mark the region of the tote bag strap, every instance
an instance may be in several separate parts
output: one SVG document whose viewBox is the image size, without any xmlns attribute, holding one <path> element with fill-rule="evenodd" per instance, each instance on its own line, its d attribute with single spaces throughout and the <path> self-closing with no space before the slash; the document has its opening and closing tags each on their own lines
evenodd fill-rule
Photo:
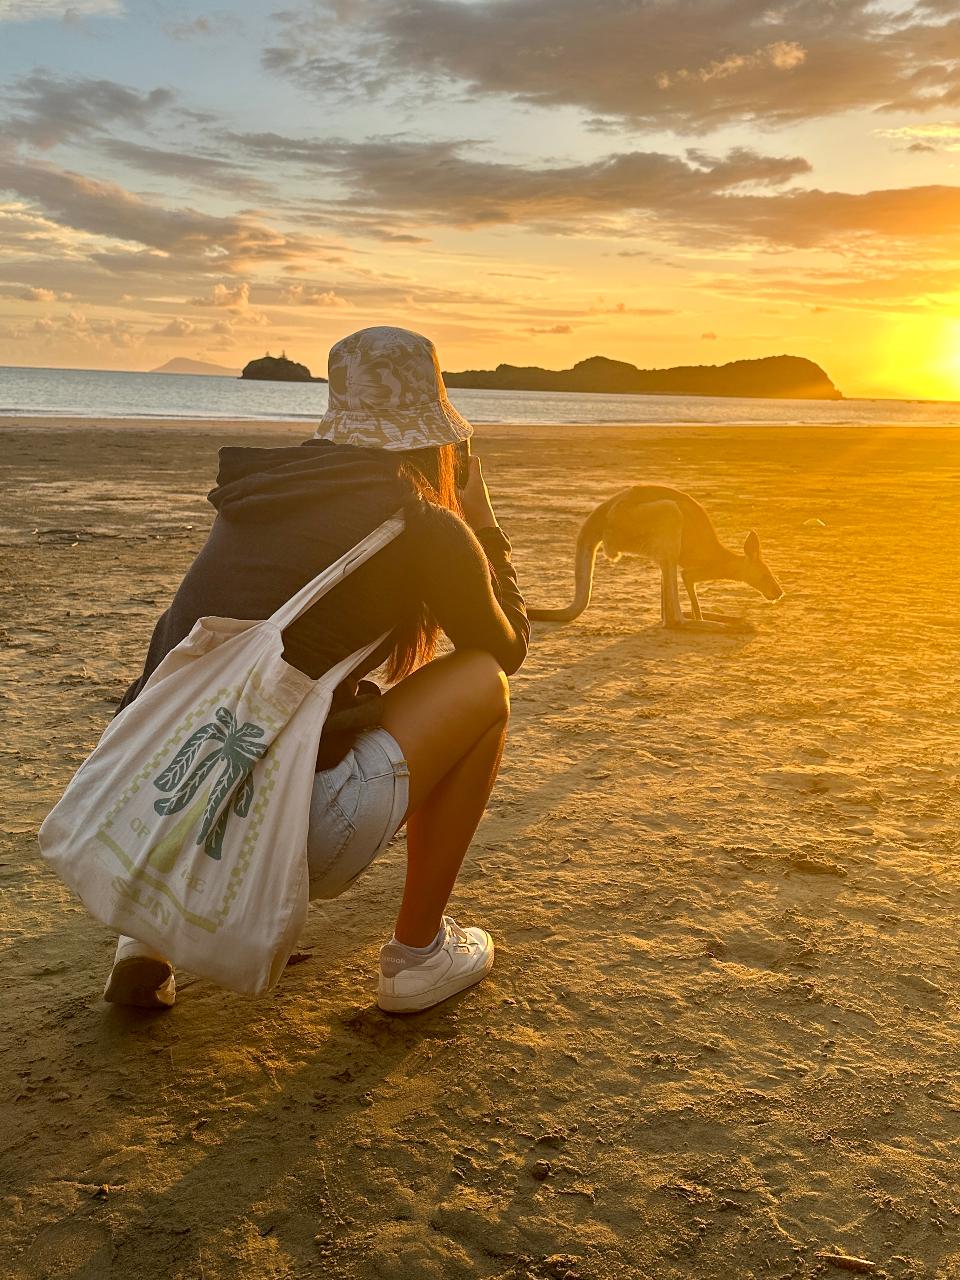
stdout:
<svg viewBox="0 0 960 1280">
<path fill-rule="evenodd" d="M 353 570 L 363 564 L 400 534 L 405 527 L 402 512 L 397 512 L 309 582 L 272 614 L 268 621 L 282 631 L 293 623 Z"/>
<path fill-rule="evenodd" d="M 387 640 L 392 631 L 388 630 L 367 645 L 342 660 L 318 679 L 316 687 L 322 693 L 323 689 L 335 689 L 355 670 Z"/>
</svg>

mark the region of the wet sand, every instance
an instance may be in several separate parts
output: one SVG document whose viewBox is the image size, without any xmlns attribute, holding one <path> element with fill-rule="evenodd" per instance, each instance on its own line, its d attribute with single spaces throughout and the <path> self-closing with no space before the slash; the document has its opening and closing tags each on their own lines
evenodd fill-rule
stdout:
<svg viewBox="0 0 960 1280">
<path fill-rule="evenodd" d="M 83 424 L 51 420 L 0 424 L 0 828 L 4 984 L 0 993 L 0 1274 L 20 1278 L 220 1280 L 320 1276 L 401 1280 L 805 1277 L 844 1274 L 815 1256 L 831 1249 L 868 1259 L 897 1280 L 960 1277 L 958 942 L 958 628 L 955 614 L 960 428 L 481 427 L 476 442 L 530 603 L 563 603 L 570 592 L 573 534 L 591 506 L 631 481 L 671 482 L 701 499 L 730 546 L 754 528 L 788 595 L 774 607 L 738 583 L 702 588 L 704 606 L 745 618 L 743 631 L 724 636 L 663 633 L 655 571 L 639 562 L 599 563 L 594 603 L 571 627 L 537 624 L 529 660 L 513 681 L 514 719 L 501 781 L 458 886 L 452 912 L 494 932 L 499 962 L 483 985 L 426 1014 L 399 1020 L 376 1011 L 373 974 L 402 878 L 402 847 L 396 843 L 347 897 L 313 909 L 293 963 L 272 995 L 250 1003 L 183 974 L 176 1009 L 158 1016 L 109 1008 L 98 999 L 114 942 L 40 862 L 34 832 L 137 672 L 150 631 L 204 536 L 219 444 L 297 442 L 306 432 L 292 424 Z"/>
</svg>

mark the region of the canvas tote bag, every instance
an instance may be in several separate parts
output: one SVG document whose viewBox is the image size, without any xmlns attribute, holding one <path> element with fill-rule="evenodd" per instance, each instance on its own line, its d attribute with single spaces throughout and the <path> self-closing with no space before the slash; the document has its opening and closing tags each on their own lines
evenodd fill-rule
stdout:
<svg viewBox="0 0 960 1280">
<path fill-rule="evenodd" d="M 252 995 L 269 989 L 279 978 L 304 922 L 308 905 L 307 834 L 318 744 L 335 688 L 386 638 L 382 636 L 314 680 L 283 660 L 283 631 L 341 580 L 395 538 L 404 528 L 399 512 L 305 586 L 264 622 L 203 617 L 152 673 L 139 696 L 114 719 L 39 830 L 41 854 L 100 921 L 159 950 L 174 962 L 227 988 Z"/>
</svg>

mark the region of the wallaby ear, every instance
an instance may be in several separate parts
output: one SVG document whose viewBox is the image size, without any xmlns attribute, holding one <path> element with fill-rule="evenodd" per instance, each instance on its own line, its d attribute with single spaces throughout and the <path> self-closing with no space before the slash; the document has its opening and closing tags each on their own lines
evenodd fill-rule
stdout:
<svg viewBox="0 0 960 1280">
<path fill-rule="evenodd" d="M 759 560 L 761 553 L 759 537 L 755 531 L 750 531 L 745 539 L 744 548 L 744 552 L 748 559 L 753 560 Z"/>
</svg>

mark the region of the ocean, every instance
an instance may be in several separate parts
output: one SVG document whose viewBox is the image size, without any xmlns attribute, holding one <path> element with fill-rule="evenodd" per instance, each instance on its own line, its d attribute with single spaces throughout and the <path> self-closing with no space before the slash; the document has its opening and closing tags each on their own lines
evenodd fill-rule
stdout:
<svg viewBox="0 0 960 1280">
<path fill-rule="evenodd" d="M 0 418 L 70 416 L 108 420 L 119 418 L 285 420 L 315 422 L 327 405 L 327 385 L 243 381 L 237 378 L 163 374 L 0 367 Z M 793 425 L 862 425 L 881 424 L 960 425 L 960 403 L 877 399 L 830 401 L 498 391 L 456 389 L 449 398 L 472 423 L 568 424 L 654 424 L 659 423 Z"/>
</svg>

